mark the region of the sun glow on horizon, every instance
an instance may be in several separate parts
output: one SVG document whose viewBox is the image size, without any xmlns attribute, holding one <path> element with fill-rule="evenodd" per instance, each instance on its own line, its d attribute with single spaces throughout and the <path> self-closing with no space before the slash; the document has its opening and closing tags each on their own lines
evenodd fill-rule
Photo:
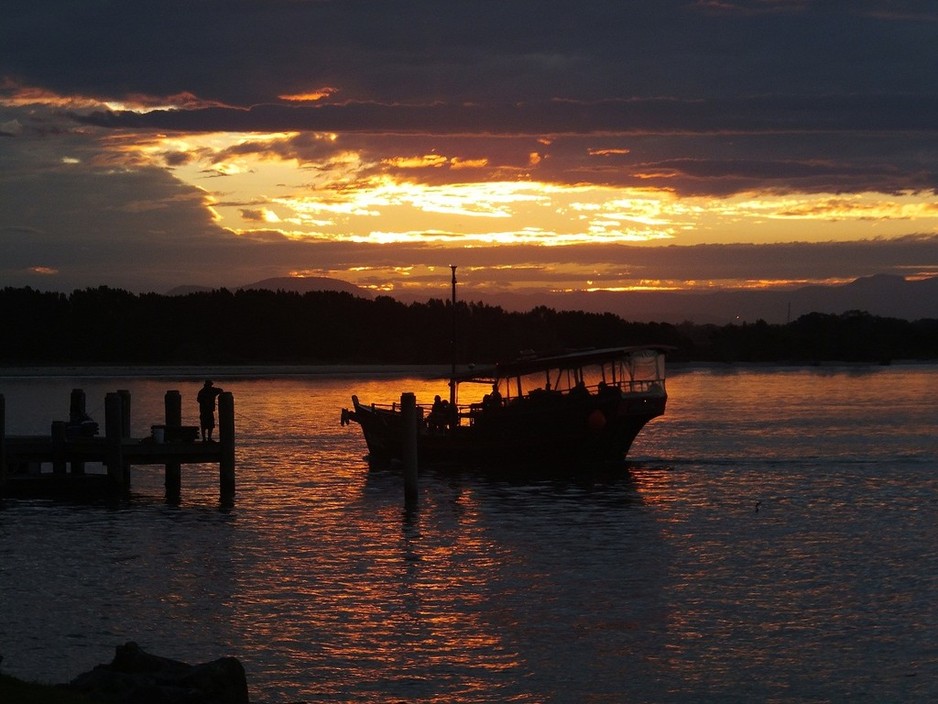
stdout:
<svg viewBox="0 0 938 704">
<path fill-rule="evenodd" d="M 284 237 L 380 244 L 421 243 L 447 247 L 533 245 L 557 247 L 608 243 L 689 245 L 752 242 L 756 229 L 761 242 L 822 242 L 907 234 L 911 221 L 919 232 L 938 232 L 938 199 L 919 193 L 791 193 L 749 192 L 723 197 L 681 196 L 670 190 L 538 180 L 535 176 L 480 180 L 471 177 L 491 159 L 436 152 L 382 155 L 342 146 L 342 136 L 332 133 L 279 132 L 275 133 L 211 133 L 113 137 L 112 148 L 133 164 L 170 168 L 176 178 L 216 196 L 212 206 L 221 226 L 242 235 L 274 228 Z M 811 222 L 809 229 L 791 224 Z M 429 177 L 445 170 L 448 177 Z"/>
<path fill-rule="evenodd" d="M 611 264 L 606 267 L 592 267 L 588 274 L 587 268 L 579 265 L 561 266 L 518 263 L 511 265 L 476 266 L 468 265 L 458 268 L 463 300 L 474 300 L 475 295 L 507 293 L 522 295 L 546 292 L 554 294 L 646 292 L 645 293 L 726 291 L 791 290 L 810 285 L 838 286 L 850 283 L 852 279 L 839 277 L 783 279 L 777 280 L 735 279 L 654 279 L 642 277 L 638 272 L 623 271 L 620 264 Z M 290 271 L 291 278 L 321 277 L 345 280 L 365 290 L 383 294 L 408 294 L 422 298 L 446 299 L 449 295 L 449 270 L 441 266 L 415 265 L 410 266 L 371 265 L 336 269 L 325 267 Z"/>
<path fill-rule="evenodd" d="M 463 260 L 459 253 L 503 247 L 513 266 L 502 270 L 497 260 L 484 267 L 486 282 L 471 285 L 488 292 L 601 292 L 784 288 L 813 283 L 844 283 L 840 280 L 656 277 L 626 261 L 577 264 L 591 248 L 611 245 L 678 246 L 759 243 L 821 243 L 906 236 L 909 232 L 938 233 L 938 197 L 927 193 L 814 193 L 751 191 L 722 196 L 683 196 L 671 189 L 567 182 L 548 178 L 549 142 L 525 170 L 500 167 L 499 155 L 473 144 L 472 154 L 445 148 L 380 151 L 373 140 L 354 141 L 338 133 L 285 131 L 265 133 L 159 133 L 106 132 L 100 139 L 107 149 L 109 168 L 158 168 L 201 193 L 199 201 L 217 225 L 234 234 L 260 242 L 283 240 L 439 251 L 444 259 Z M 427 267 L 410 270 L 389 266 L 325 268 L 318 275 L 342 279 L 376 292 L 419 290 L 439 284 L 440 272 Z M 555 250 L 548 260 L 563 263 L 544 267 L 517 253 L 523 249 Z M 626 155 L 625 149 L 604 152 Z"/>
</svg>

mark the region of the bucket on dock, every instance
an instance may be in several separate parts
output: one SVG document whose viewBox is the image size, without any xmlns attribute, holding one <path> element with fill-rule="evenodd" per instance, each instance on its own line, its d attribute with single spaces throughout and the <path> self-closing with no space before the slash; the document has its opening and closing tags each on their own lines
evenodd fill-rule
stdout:
<svg viewBox="0 0 938 704">
<path fill-rule="evenodd" d="M 165 441 L 165 426 L 153 425 L 155 426 L 151 426 L 151 430 L 153 441 L 157 444 L 163 444 Z"/>
</svg>

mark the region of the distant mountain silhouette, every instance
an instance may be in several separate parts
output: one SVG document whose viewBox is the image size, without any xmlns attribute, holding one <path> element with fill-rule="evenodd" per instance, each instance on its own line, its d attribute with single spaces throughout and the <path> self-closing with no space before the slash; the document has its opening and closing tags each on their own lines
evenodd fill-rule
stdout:
<svg viewBox="0 0 938 704">
<path fill-rule="evenodd" d="M 264 289 L 274 291 L 281 290 L 302 293 L 313 291 L 336 291 L 349 293 L 364 298 L 373 298 L 373 294 L 367 290 L 345 281 L 326 277 L 274 277 L 238 287 L 240 289 Z"/>
<path fill-rule="evenodd" d="M 525 312 L 541 305 L 554 309 L 599 313 L 610 312 L 630 321 L 724 325 L 761 320 L 774 324 L 786 323 L 808 313 L 840 314 L 852 310 L 864 311 L 873 315 L 914 321 L 927 318 L 938 319 L 938 277 L 914 281 L 893 275 L 873 275 L 842 285 L 819 285 L 780 290 L 724 290 L 709 292 L 667 291 L 592 292 L 479 294 L 464 291 L 459 294 L 460 299 L 501 307 L 509 311 Z M 266 279 L 236 288 L 294 291 L 301 293 L 312 291 L 343 291 L 362 298 L 374 299 L 372 292 L 342 280 L 324 277 L 280 277 Z M 422 290 L 392 296 L 405 303 L 449 298 L 448 288 L 443 281 L 438 291 Z M 170 296 L 212 290 L 207 287 L 181 286 L 168 291 Z"/>
<path fill-rule="evenodd" d="M 553 294 L 519 294 L 507 293 L 486 295 L 462 294 L 463 298 L 501 307 L 511 311 L 526 311 L 541 305 L 558 310 L 581 310 L 587 312 L 611 312 L 627 320 L 642 322 L 692 323 L 722 325 L 763 320 L 769 323 L 782 324 L 809 313 L 839 314 L 853 310 L 861 310 L 873 315 L 909 320 L 931 318 L 938 319 L 938 277 L 914 281 L 891 275 L 877 275 L 858 279 L 848 284 L 825 286 L 821 285 L 779 290 L 726 290 L 710 292 L 667 291 L 597 292 L 569 292 Z M 425 294 L 407 294 L 406 301 L 427 299 Z M 446 298 L 445 288 L 441 287 L 440 294 L 432 297 Z"/>
<path fill-rule="evenodd" d="M 362 298 L 373 298 L 373 294 L 367 290 L 345 281 L 326 277 L 274 277 L 236 287 L 234 290 L 265 290 L 276 291 L 280 290 L 301 293 L 305 293 L 313 291 L 331 291 L 346 292 Z M 185 295 L 190 293 L 210 291 L 212 287 L 193 286 L 178 286 L 167 292 L 167 295 Z"/>
</svg>

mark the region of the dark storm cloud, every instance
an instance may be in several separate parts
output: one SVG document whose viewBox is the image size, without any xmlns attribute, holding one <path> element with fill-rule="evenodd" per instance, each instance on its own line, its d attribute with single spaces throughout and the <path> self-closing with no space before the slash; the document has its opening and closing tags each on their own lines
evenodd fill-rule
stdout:
<svg viewBox="0 0 938 704">
<path fill-rule="evenodd" d="M 938 9 L 927 1 L 719 0 L 597 1 L 575 5 L 557 0 L 498 3 L 422 0 L 168 0 L 147 4 L 89 0 L 38 0 L 17 5 L 0 26 L 0 93 L 16 94 L 17 86 L 158 106 L 161 97 L 183 108 L 145 113 L 72 110 L 79 124 L 108 128 L 171 131 L 292 131 L 387 136 L 521 136 L 523 141 L 481 155 L 447 152 L 452 159 L 487 158 L 481 178 L 498 178 L 526 166 L 525 157 L 535 148 L 552 157 L 524 175 L 619 185 L 665 186 L 681 193 L 722 195 L 756 187 L 807 191 L 935 189 L 935 138 L 938 125 L 938 49 L 934 40 Z M 614 160 L 588 159 L 585 143 L 528 148 L 531 138 L 562 136 L 627 139 L 628 158 Z M 296 157 L 315 161 L 330 150 L 330 144 L 308 141 L 268 145 L 272 152 L 292 147 Z M 321 102 L 303 106 L 280 98 L 327 89 Z M 402 154 L 387 140 L 372 152 L 374 162 Z M 432 183 L 452 174 L 439 168 L 422 175 Z M 184 156 L 166 154 L 166 164 L 179 165 Z"/>
<path fill-rule="evenodd" d="M 103 127 L 191 131 L 302 131 L 301 137 L 272 143 L 243 143 L 232 149 L 242 152 L 273 152 L 312 161 L 371 139 L 375 160 L 401 153 L 404 140 L 378 142 L 373 138 L 391 133 L 431 148 L 460 144 L 446 156 L 464 160 L 487 158 L 487 168 L 472 175 L 481 179 L 502 177 L 505 168 L 522 169 L 529 176 L 569 183 L 588 181 L 607 185 L 661 187 L 692 195 L 724 195 L 755 189 L 813 192 L 934 190 L 938 185 L 935 163 L 938 126 L 938 96 L 826 97 L 809 100 L 773 97 L 696 101 L 661 99 L 598 102 L 553 101 L 540 105 L 448 105 L 408 106 L 364 103 L 298 107 L 266 105 L 244 110 L 217 108 L 184 111 L 126 112 L 99 112 L 75 118 L 81 123 Z M 434 168 L 423 174 L 430 183 L 455 178 L 451 170 Z M 345 136 L 337 143 L 309 138 L 309 132 L 337 132 Z M 526 162 L 533 151 L 556 157 L 529 168 Z M 603 155 L 596 144 L 629 145 L 615 155 Z M 484 141 L 493 138 L 514 136 L 522 141 Z M 488 147 L 472 149 L 473 141 Z"/>
<path fill-rule="evenodd" d="M 235 285 L 292 270 L 448 264 L 437 245 L 380 247 L 352 243 L 298 242 L 275 232 L 236 236 L 213 223 L 203 193 L 156 169 L 128 172 L 113 150 L 105 157 L 99 140 L 131 139 L 127 132 L 299 132 L 279 140 L 247 140 L 215 155 L 217 160 L 243 153 L 293 158 L 314 170 L 345 150 L 356 151 L 371 171 L 406 172 L 408 178 L 434 184 L 505 178 L 666 188 L 678 194 L 724 195 L 746 191 L 857 192 L 934 191 L 938 182 L 938 8 L 931 0 L 597 0 L 578 4 L 557 0 L 498 2 L 419 0 L 165 0 L 149 3 L 109 0 L 33 0 L 5 6 L 0 30 L 0 275 L 4 284 L 24 285 L 54 279 L 62 287 L 106 283 L 138 290 L 162 290 L 177 284 Z M 559 271 L 577 261 L 603 279 L 842 279 L 870 272 L 914 273 L 938 266 L 937 238 L 933 235 L 891 241 L 777 245 L 506 247 L 459 250 L 460 266 L 513 265 L 524 279 L 564 283 Z M 145 113 L 101 111 L 104 102 L 143 106 L 178 105 L 180 109 Z M 173 168 L 196 158 L 196 152 L 166 151 L 162 163 Z M 245 219 L 260 220 L 262 202 L 240 203 Z M 312 105 L 283 98 L 319 91 L 326 97 Z M 512 272 L 489 272 L 496 284 L 511 288 Z M 73 117 L 69 122 L 47 112 L 53 104 Z M 335 142 L 318 138 L 325 131 L 339 135 Z"/>
<path fill-rule="evenodd" d="M 635 165 L 631 170 L 631 179 L 621 172 L 617 182 L 635 186 L 670 188 L 683 195 L 728 195 L 749 191 L 819 193 L 863 192 L 871 191 L 896 194 L 901 192 L 930 190 L 938 187 L 938 173 L 916 172 L 903 173 L 893 164 L 858 165 L 824 160 L 806 161 L 791 161 L 782 159 L 774 161 L 699 159 L 674 159 Z"/>
<path fill-rule="evenodd" d="M 929 2 L 698 3 L 687 0 L 626 1 L 600 0 L 575 5 L 557 0 L 494 3 L 424 0 L 299 1 L 295 0 L 164 0 L 152 4 L 103 1 L 36 0 L 7 11 L 0 34 L 0 63 L 4 73 L 28 85 L 114 98 L 132 94 L 171 95 L 189 92 L 202 98 L 244 107 L 322 86 L 335 86 L 346 99 L 409 102 L 528 101 L 669 96 L 708 97 L 771 93 L 820 95 L 829 94 L 934 93 L 938 80 L 932 70 L 935 7 Z"/>
<path fill-rule="evenodd" d="M 598 134 L 727 134 L 813 132 L 938 132 L 938 96 L 891 96 L 816 96 L 812 98 L 768 96 L 719 100 L 636 99 L 589 102 L 557 100 L 542 103 L 486 104 L 434 104 L 419 105 L 350 103 L 305 107 L 265 104 L 246 109 L 216 108 L 139 112 L 98 112 L 73 117 L 81 123 L 103 127 L 195 131 L 276 131 L 297 130 L 416 134 L 481 134 L 526 135 Z"/>
</svg>

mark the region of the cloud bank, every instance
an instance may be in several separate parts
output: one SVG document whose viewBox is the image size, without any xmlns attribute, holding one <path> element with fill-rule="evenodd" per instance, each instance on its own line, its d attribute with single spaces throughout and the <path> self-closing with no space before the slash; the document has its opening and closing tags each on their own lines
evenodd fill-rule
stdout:
<svg viewBox="0 0 938 704">
<path fill-rule="evenodd" d="M 787 286 L 798 282 L 839 281 L 882 272 L 922 277 L 938 272 L 938 138 L 938 9 L 927 1 L 667 0 L 652 3 L 603 0 L 579 6 L 553 0 L 487 4 L 422 0 L 166 0 L 153 4 L 36 0 L 7 10 L 0 37 L 0 284 L 68 288 L 103 283 L 135 290 L 166 290 L 180 284 L 231 285 L 290 273 L 334 276 L 385 291 L 432 286 L 441 268 L 456 262 L 480 291 Z"/>
</svg>

